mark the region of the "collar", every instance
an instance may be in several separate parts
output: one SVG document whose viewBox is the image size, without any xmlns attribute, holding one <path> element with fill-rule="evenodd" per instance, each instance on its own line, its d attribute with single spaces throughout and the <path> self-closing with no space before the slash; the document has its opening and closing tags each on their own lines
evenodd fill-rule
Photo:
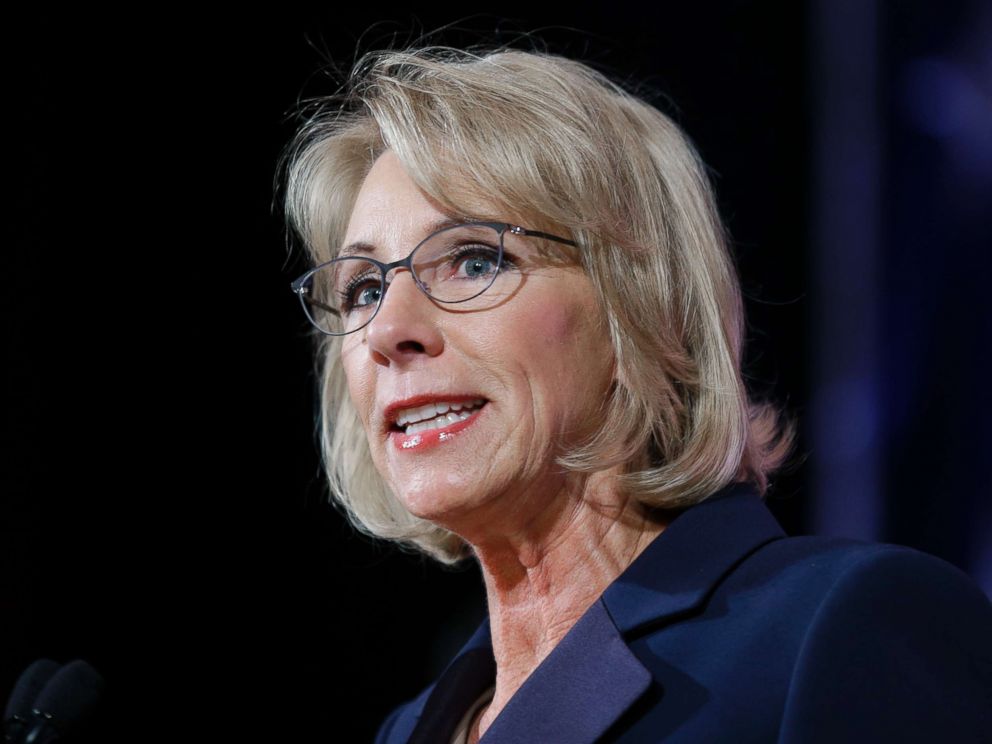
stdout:
<svg viewBox="0 0 992 744">
<path fill-rule="evenodd" d="M 651 684 L 651 673 L 628 648 L 627 640 L 643 631 L 683 619 L 701 605 L 714 587 L 748 555 L 767 542 L 786 535 L 750 484 L 735 483 L 679 513 L 590 607 L 521 686 L 484 735 L 485 744 L 509 744 L 522 741 L 568 741 L 577 744 L 593 743 Z M 405 709 L 392 730 L 389 742 L 429 743 L 448 742 L 466 708 L 494 682 L 496 670 L 488 615 L 435 683 Z"/>
</svg>

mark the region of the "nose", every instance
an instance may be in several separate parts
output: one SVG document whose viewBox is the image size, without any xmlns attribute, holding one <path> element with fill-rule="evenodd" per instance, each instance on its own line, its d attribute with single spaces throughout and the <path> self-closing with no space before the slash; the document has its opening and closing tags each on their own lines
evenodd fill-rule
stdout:
<svg viewBox="0 0 992 744">
<path fill-rule="evenodd" d="M 367 343 L 373 360 L 382 366 L 403 365 L 425 357 L 436 357 L 443 349 L 443 337 L 437 322 L 439 309 L 416 285 L 410 271 L 397 271 L 382 298 L 378 312 L 365 330 Z"/>
</svg>

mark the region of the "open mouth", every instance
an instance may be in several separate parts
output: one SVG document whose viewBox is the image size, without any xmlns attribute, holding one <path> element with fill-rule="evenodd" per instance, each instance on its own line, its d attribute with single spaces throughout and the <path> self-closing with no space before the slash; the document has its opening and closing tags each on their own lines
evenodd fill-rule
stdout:
<svg viewBox="0 0 992 744">
<path fill-rule="evenodd" d="M 478 398 L 470 401 L 458 401 L 430 403 L 420 407 L 400 411 L 396 420 L 391 427 L 393 431 L 400 431 L 407 435 L 417 434 L 422 432 L 446 427 L 468 419 L 471 415 L 485 404 L 485 399 Z"/>
<path fill-rule="evenodd" d="M 400 410 L 389 430 L 389 436 L 400 449 L 409 449 L 438 443 L 449 440 L 476 420 L 489 401 L 482 398 L 432 402 L 421 406 Z"/>
</svg>

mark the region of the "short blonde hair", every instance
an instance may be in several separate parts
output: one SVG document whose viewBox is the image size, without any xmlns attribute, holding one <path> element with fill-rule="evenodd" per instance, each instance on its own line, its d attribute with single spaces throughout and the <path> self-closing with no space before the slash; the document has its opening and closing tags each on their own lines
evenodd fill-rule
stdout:
<svg viewBox="0 0 992 744">
<path fill-rule="evenodd" d="M 501 218 L 550 227 L 572 237 L 581 248 L 581 260 L 605 309 L 618 373 L 598 435 L 558 461 L 568 471 L 591 472 L 620 465 L 619 487 L 646 507 L 681 508 L 697 503 L 733 481 L 751 481 L 764 496 L 770 475 L 789 455 L 796 428 L 774 405 L 750 401 L 741 373 L 745 317 L 738 279 L 704 166 L 689 140 L 667 116 L 582 63 L 550 54 L 507 50 L 482 53 L 432 48 L 369 54 L 357 64 L 342 95 L 320 101 L 286 151 L 286 214 L 315 263 L 330 260 L 341 241 L 359 188 L 374 160 L 387 149 L 393 150 L 420 188 L 454 213 L 465 213 L 466 198 L 491 204 Z M 341 340 L 315 332 L 321 389 L 321 447 L 331 494 L 360 531 L 416 548 L 447 564 L 472 554 L 460 536 L 409 513 L 391 493 L 376 470 L 338 358 Z"/>
</svg>

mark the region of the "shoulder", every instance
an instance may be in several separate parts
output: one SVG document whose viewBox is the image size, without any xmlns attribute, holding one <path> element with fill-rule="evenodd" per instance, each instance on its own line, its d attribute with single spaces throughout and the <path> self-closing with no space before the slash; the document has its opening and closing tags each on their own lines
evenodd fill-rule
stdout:
<svg viewBox="0 0 992 744">
<path fill-rule="evenodd" d="M 936 641 L 939 634 L 950 633 L 992 657 L 992 603 L 975 582 L 960 569 L 941 559 L 904 546 L 813 538 L 791 538 L 769 546 L 769 557 L 783 562 L 782 573 L 784 586 L 800 583 L 815 596 L 815 611 L 810 615 L 805 637 L 804 653 L 810 653 L 813 644 L 841 640 L 832 636 L 842 634 L 848 647 L 870 634 L 883 632 L 889 641 L 921 636 L 916 646 L 922 650 L 925 641 Z"/>
<path fill-rule="evenodd" d="M 792 742 L 878 739 L 920 741 L 940 735 L 958 741 L 981 741 L 992 729 L 992 603 L 963 571 L 940 559 L 903 546 L 812 538 L 792 538 L 768 547 L 787 568 L 784 572 L 795 581 L 806 580 L 816 590 L 794 663 L 782 726 L 782 740 Z"/>
<path fill-rule="evenodd" d="M 990 609 L 989 599 L 967 574 L 951 564 L 934 556 L 900 545 L 862 543 L 851 541 L 832 541 L 819 539 L 825 548 L 810 556 L 810 566 L 815 566 L 819 558 L 829 559 L 830 593 L 824 597 L 824 608 L 829 610 L 843 606 L 850 609 L 849 602 L 853 600 L 872 606 L 875 617 L 881 609 L 884 617 L 892 617 L 900 610 L 930 608 L 937 614 L 947 614 L 955 609 L 977 611 L 982 615 Z M 896 604 L 879 607 L 882 598 Z"/>
<path fill-rule="evenodd" d="M 929 606 L 937 604 L 971 609 L 980 613 L 990 609 L 989 599 L 967 574 L 942 559 L 904 546 L 882 543 L 872 543 L 849 539 L 812 536 L 779 538 L 764 544 L 743 559 L 725 578 L 731 589 L 756 588 L 785 595 L 793 599 L 807 596 L 817 611 L 828 615 L 841 608 L 851 609 L 849 602 L 860 601 L 874 607 L 884 598 L 892 599 L 902 606 L 907 604 Z"/>
<path fill-rule="evenodd" d="M 744 560 L 727 580 L 729 592 L 753 593 L 768 611 L 782 611 L 797 621 L 796 636 L 799 641 L 797 664 L 842 645 L 848 654 L 878 654 L 878 640 L 890 645 L 901 643 L 912 644 L 912 651 L 944 650 L 945 643 L 968 649 L 972 656 L 992 663 L 992 602 L 967 574 L 946 561 L 905 546 L 821 537 L 796 537 L 771 541 Z"/>
</svg>

